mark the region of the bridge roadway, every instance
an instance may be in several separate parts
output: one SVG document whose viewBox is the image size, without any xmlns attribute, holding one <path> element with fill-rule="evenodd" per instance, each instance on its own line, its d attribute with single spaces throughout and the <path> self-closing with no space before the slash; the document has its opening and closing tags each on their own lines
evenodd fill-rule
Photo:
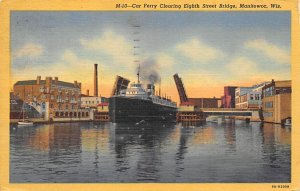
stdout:
<svg viewBox="0 0 300 191">
<path fill-rule="evenodd" d="M 259 111 L 256 109 L 244 109 L 226 108 L 200 108 L 199 110 L 205 114 L 203 115 L 211 115 L 218 116 L 216 115 L 223 116 L 252 116 L 252 113 L 255 111 Z"/>
</svg>

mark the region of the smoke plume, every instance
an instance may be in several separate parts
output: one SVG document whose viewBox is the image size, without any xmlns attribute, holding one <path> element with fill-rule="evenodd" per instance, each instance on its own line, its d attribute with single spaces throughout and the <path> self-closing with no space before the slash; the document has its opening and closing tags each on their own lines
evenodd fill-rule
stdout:
<svg viewBox="0 0 300 191">
<path fill-rule="evenodd" d="M 147 60 L 140 64 L 140 80 L 144 83 L 148 83 L 155 84 L 159 82 L 160 81 L 160 77 L 158 71 L 157 63 L 153 60 Z M 138 67 L 137 70 L 138 72 Z"/>
</svg>

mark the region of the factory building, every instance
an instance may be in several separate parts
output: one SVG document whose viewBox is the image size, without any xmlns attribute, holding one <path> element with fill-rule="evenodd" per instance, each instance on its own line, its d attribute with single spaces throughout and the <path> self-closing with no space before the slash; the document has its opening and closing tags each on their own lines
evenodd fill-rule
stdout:
<svg viewBox="0 0 300 191">
<path fill-rule="evenodd" d="M 98 64 L 94 64 L 94 94 L 92 97 L 87 89 L 86 94 L 81 94 L 81 98 L 80 103 L 81 108 L 90 108 L 97 109 L 98 105 L 103 103 L 107 103 L 108 102 L 108 98 L 100 96 L 98 96 L 99 92 L 98 91 Z"/>
<path fill-rule="evenodd" d="M 276 81 L 272 80 L 272 82 L 264 87 L 262 88 L 263 96 L 262 100 L 263 116 L 265 122 L 284 123 L 286 119 L 291 118 L 291 94 L 292 90 L 291 85 L 291 80 L 281 81 Z"/>
<path fill-rule="evenodd" d="M 238 87 L 232 86 L 225 86 L 224 89 L 224 94 L 221 98 L 222 102 L 222 108 L 235 108 L 235 89 Z"/>
<path fill-rule="evenodd" d="M 196 109 L 197 108 L 220 108 L 221 106 L 221 98 L 217 98 L 213 97 L 215 98 L 188 98 L 188 101 L 194 105 Z"/>
</svg>

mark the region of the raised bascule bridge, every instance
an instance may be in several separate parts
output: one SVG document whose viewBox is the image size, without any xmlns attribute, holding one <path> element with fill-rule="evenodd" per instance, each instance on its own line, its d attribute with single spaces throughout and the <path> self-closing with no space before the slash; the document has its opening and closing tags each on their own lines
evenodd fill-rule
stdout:
<svg viewBox="0 0 300 191">
<path fill-rule="evenodd" d="M 219 119 L 223 120 L 227 117 L 240 117 L 246 119 L 248 122 L 252 116 L 257 114 L 257 109 L 248 109 L 226 108 L 221 108 L 219 103 L 220 99 L 214 98 L 188 98 L 184 85 L 181 78 L 176 73 L 173 77 L 179 94 L 180 103 L 177 114 L 177 122 L 195 122 L 206 121 L 206 119 L 212 116 Z"/>
</svg>

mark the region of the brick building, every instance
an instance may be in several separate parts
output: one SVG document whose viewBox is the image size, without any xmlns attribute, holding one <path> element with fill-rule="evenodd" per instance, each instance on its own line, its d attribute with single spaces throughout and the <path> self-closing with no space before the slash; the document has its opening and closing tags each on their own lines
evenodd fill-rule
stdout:
<svg viewBox="0 0 300 191">
<path fill-rule="evenodd" d="M 221 98 L 222 102 L 222 107 L 225 108 L 235 108 L 235 89 L 238 87 L 232 86 L 225 86 L 224 89 L 224 94 Z"/>
<path fill-rule="evenodd" d="M 48 120 L 54 117 L 61 117 L 65 116 L 72 117 L 72 116 L 76 117 L 83 114 L 80 112 L 76 112 L 80 107 L 81 83 L 75 81 L 72 83 L 61 81 L 58 80 L 58 76 L 53 79 L 52 77 L 47 77 L 42 81 L 41 76 L 37 76 L 36 80 L 17 81 L 14 85 L 14 89 L 13 94 L 23 101 L 25 103 L 36 109 L 39 113 L 43 114 L 44 118 Z M 88 115 L 85 112 L 84 115 Z M 64 111 L 63 113 L 59 111 Z"/>
<path fill-rule="evenodd" d="M 220 108 L 221 106 L 221 98 L 217 98 L 213 97 L 215 98 L 188 98 L 188 101 L 192 103 L 193 103 L 196 108 Z"/>
</svg>

